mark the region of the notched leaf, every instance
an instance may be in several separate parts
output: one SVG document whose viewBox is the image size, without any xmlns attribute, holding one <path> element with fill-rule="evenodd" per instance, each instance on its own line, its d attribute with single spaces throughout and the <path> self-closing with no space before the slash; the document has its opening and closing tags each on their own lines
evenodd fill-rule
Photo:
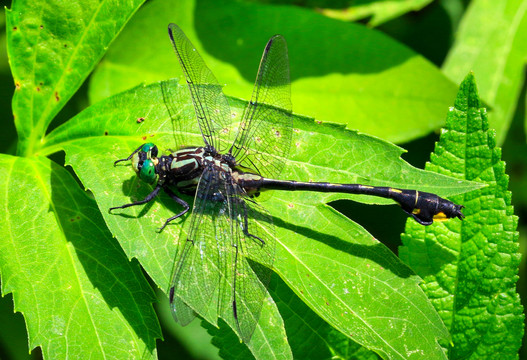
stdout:
<svg viewBox="0 0 527 360">
<path fill-rule="evenodd" d="M 16 125 L 19 140 L 18 153 L 24 155 L 33 155 L 41 144 L 34 139 L 41 139 L 55 116 L 77 90 L 103 55 L 109 44 L 120 31 L 128 19 L 144 0 L 134 0 L 118 6 L 113 2 L 95 2 L 85 3 L 82 7 L 72 6 L 69 2 L 47 5 L 43 2 L 36 4 L 26 1 L 13 2 L 12 9 L 6 11 L 7 28 L 12 28 L 7 33 L 7 49 L 13 75 L 17 83 L 17 90 L 13 98 L 13 112 L 18 114 Z M 34 98 L 35 85 L 39 83 L 39 98 Z M 46 82 L 46 87 L 42 88 L 42 82 Z"/>
<path fill-rule="evenodd" d="M 488 357 L 514 358 L 520 346 L 523 332 L 523 311 L 518 295 L 515 291 L 520 257 L 518 246 L 517 218 L 513 213 L 508 187 L 508 177 L 505 173 L 505 165 L 501 159 L 501 149 L 497 147 L 494 132 L 489 128 L 486 111 L 481 106 L 474 77 L 471 72 L 462 83 L 453 108 L 449 111 L 446 127 L 426 168 L 465 180 L 476 181 L 487 184 L 486 187 L 460 195 L 452 196 L 451 200 L 464 205 L 465 221 L 453 220 L 422 229 L 409 222 L 403 237 L 404 246 L 400 250 L 400 255 L 424 280 L 422 286 L 452 334 L 452 343 L 443 343 L 452 358 Z"/>
<path fill-rule="evenodd" d="M 2 294 L 12 292 L 16 311 L 20 311 L 25 316 L 30 342 L 30 349 L 40 345 L 45 358 L 89 357 L 100 358 L 155 358 L 155 341 L 161 334 L 152 303 L 155 299 L 151 289 L 136 263 L 129 262 L 119 246 L 108 231 L 94 202 L 79 188 L 77 183 L 64 168 L 45 158 L 23 158 L 0 155 L 0 185 L 5 191 L 0 194 L 0 202 L 9 208 L 9 215 L 0 219 L 0 226 L 11 230 L 0 242 L 0 273 L 2 280 Z"/>
</svg>

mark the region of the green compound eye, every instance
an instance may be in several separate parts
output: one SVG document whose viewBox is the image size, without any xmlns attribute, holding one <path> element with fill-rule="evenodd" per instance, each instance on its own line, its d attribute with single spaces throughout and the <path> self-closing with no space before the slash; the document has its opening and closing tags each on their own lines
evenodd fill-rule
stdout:
<svg viewBox="0 0 527 360">
<path fill-rule="evenodd" d="M 141 151 L 145 152 L 149 152 L 155 145 L 152 143 L 147 143 L 142 146 Z"/>
<path fill-rule="evenodd" d="M 140 179 L 148 183 L 153 183 L 156 177 L 155 165 L 154 164 L 151 160 L 144 160 L 143 164 L 139 173 L 139 175 Z"/>
<path fill-rule="evenodd" d="M 157 157 L 158 151 L 157 146 L 152 143 L 147 143 L 143 145 L 140 151 L 146 153 L 148 158 L 153 158 Z"/>
</svg>

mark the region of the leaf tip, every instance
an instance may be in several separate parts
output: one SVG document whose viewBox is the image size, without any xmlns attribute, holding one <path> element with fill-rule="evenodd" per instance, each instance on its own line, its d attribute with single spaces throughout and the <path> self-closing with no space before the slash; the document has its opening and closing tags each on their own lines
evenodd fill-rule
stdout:
<svg viewBox="0 0 527 360">
<path fill-rule="evenodd" d="M 460 109 L 458 110 L 466 111 L 470 108 L 480 108 L 481 106 L 474 73 L 473 71 L 470 71 L 461 83 L 459 89 L 455 102 L 455 108 Z"/>
</svg>

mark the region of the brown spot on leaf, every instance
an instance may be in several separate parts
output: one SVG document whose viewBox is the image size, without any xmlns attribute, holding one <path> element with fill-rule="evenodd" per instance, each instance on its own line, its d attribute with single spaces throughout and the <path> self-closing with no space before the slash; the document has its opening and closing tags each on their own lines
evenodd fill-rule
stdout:
<svg viewBox="0 0 527 360">
<path fill-rule="evenodd" d="M 144 117 L 139 117 L 136 121 L 138 122 L 136 123 L 141 123 L 146 119 Z"/>
<path fill-rule="evenodd" d="M 105 131 L 104 134 L 106 136 L 108 136 L 109 132 L 108 134 L 108 131 Z"/>
<path fill-rule="evenodd" d="M 36 91 L 39 92 L 40 92 L 41 88 L 40 90 L 40 87 L 36 87 Z"/>
<path fill-rule="evenodd" d="M 15 25 L 13 28 L 13 31 L 17 31 L 18 29 Z"/>
<path fill-rule="evenodd" d="M 19 90 L 21 86 L 19 82 L 15 82 L 16 91 L 17 90 Z"/>
<path fill-rule="evenodd" d="M 58 92 L 55 92 L 55 99 L 57 102 L 61 100 L 60 99 Z"/>
<path fill-rule="evenodd" d="M 142 140 L 146 140 L 147 138 L 148 137 L 144 136 L 143 135 Z"/>
</svg>

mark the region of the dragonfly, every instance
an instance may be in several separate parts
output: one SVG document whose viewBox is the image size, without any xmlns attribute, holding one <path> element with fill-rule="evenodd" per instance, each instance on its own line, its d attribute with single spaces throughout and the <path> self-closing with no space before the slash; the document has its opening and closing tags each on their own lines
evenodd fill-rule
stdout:
<svg viewBox="0 0 527 360">
<path fill-rule="evenodd" d="M 184 134 L 187 126 L 197 126 L 203 143 L 198 146 L 179 144 L 181 148 L 166 155 L 160 154 L 154 143 L 143 143 L 126 158 L 117 160 L 114 164 L 131 160 L 133 168 L 141 180 L 154 186 L 153 191 L 142 200 L 112 208 L 109 211 L 145 204 L 153 200 L 162 190 L 183 208 L 180 212 L 167 219 L 160 229 L 189 212 L 191 206 L 175 193 L 194 195 L 194 201 L 186 233 L 186 240 L 175 258 L 169 294 L 173 317 L 184 326 L 189 323 L 199 314 L 207 314 L 209 318 L 223 317 L 233 327 L 244 342 L 248 343 L 257 325 L 273 268 L 275 249 L 275 242 L 272 217 L 257 201 L 258 194 L 265 190 L 308 191 L 371 195 L 391 199 L 422 225 L 431 225 L 434 220 L 463 219 L 462 206 L 431 193 L 412 190 L 356 184 L 344 184 L 279 180 L 292 140 L 292 106 L 290 96 L 290 74 L 287 44 L 283 36 L 275 35 L 267 42 L 260 62 L 252 95 L 244 110 L 232 143 L 229 139 L 232 117 L 228 101 L 218 81 L 183 31 L 175 23 L 168 26 L 169 36 L 182 69 L 195 111 L 196 119 L 176 119 L 179 133 Z M 171 114 L 177 111 L 169 99 L 164 99 Z"/>
</svg>

